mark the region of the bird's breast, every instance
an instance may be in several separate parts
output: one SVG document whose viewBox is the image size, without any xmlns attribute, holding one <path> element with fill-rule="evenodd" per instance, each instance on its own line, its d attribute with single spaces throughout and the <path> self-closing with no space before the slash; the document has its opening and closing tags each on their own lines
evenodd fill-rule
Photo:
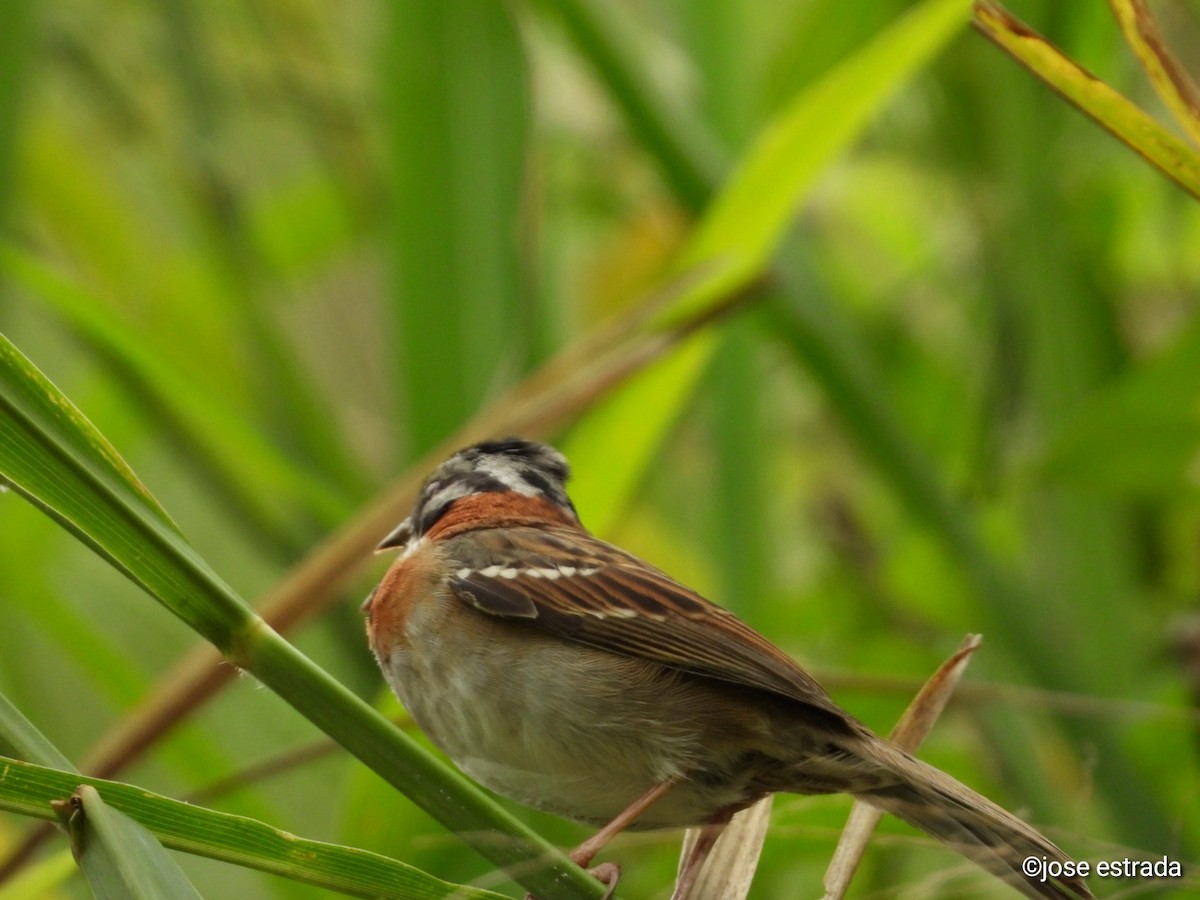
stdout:
<svg viewBox="0 0 1200 900">
<path fill-rule="evenodd" d="M 745 773 L 737 772 L 733 758 L 737 751 L 723 739 L 734 736 L 738 729 L 713 717 L 725 715 L 705 682 L 648 662 L 576 644 L 545 633 L 530 623 L 498 619 L 473 609 L 442 585 L 410 607 L 403 620 L 404 635 L 380 658 L 388 680 L 406 708 L 430 738 L 470 776 L 492 790 L 530 806 L 595 825 L 608 821 L 651 786 L 669 779 L 686 779 L 642 818 L 641 827 L 672 827 L 703 822 L 717 809 L 746 799 Z M 696 773 L 712 773 L 712 778 L 696 780 Z"/>
</svg>

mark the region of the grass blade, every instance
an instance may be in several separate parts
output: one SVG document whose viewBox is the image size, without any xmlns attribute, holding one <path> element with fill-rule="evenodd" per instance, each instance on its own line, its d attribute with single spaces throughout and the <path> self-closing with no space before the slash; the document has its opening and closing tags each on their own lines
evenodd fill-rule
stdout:
<svg viewBox="0 0 1200 900">
<path fill-rule="evenodd" d="M 976 2 L 974 22 L 980 31 L 1063 97 L 1136 152 L 1195 198 L 1200 199 L 1200 154 L 1127 99 L 1069 58 L 1026 25 L 996 4 L 989 2 Z"/>
<path fill-rule="evenodd" d="M 1144 0 L 1110 0 L 1110 4 L 1128 42 L 1137 55 L 1161 99 L 1194 143 L 1200 146 L 1200 89 L 1168 49 L 1150 9 Z"/>
<path fill-rule="evenodd" d="M 953 655 L 942 664 L 922 687 L 905 711 L 889 739 L 902 749 L 914 754 L 944 709 L 965 671 L 971 656 L 981 643 L 980 635 L 967 635 Z M 825 875 L 825 900 L 842 900 L 876 826 L 882 816 L 882 812 L 860 801 L 856 801 Z"/>
<path fill-rule="evenodd" d="M 0 808 L 23 815 L 52 820 L 51 803 L 72 795 L 81 784 L 103 797 L 107 805 L 147 830 L 166 847 L 239 865 L 355 896 L 431 898 L 452 896 L 464 900 L 495 900 L 499 895 L 486 891 L 455 886 L 392 859 L 357 849 L 308 840 L 247 818 L 219 812 L 164 797 L 130 785 L 96 779 L 8 758 L 0 758 Z"/>
<path fill-rule="evenodd" d="M 643 69 L 623 22 L 612 15 L 611 5 L 588 0 L 542 0 L 563 22 L 582 55 L 589 61 L 610 93 L 617 101 L 634 131 L 651 154 L 668 185 L 689 210 L 695 211 L 704 205 L 724 166 L 723 153 L 714 136 L 696 119 L 681 114 L 677 106 L 655 91 L 646 89 L 653 82 Z"/>
<path fill-rule="evenodd" d="M 53 801 L 53 806 L 71 839 L 73 853 L 97 900 L 159 900 L 163 898 L 201 898 L 199 894 L 150 833 L 128 817 L 110 808 L 102 799 L 94 787 L 82 784 L 68 800 Z"/>
<path fill-rule="evenodd" d="M 504 4 L 478 0 L 422 0 L 389 5 L 389 37 L 384 65 L 396 185 L 391 212 L 395 262 L 393 303 L 396 319 L 397 396 L 404 401 L 399 417 L 412 452 L 425 453 L 474 413 L 498 381 L 502 363 L 520 370 L 524 363 L 510 352 L 525 343 L 522 330 L 519 233 L 521 190 L 530 117 L 528 74 L 512 11 Z"/>
</svg>

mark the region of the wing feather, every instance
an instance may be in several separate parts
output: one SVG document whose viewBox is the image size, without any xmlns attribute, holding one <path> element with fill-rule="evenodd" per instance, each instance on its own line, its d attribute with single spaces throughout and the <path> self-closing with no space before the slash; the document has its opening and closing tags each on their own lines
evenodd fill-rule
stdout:
<svg viewBox="0 0 1200 900">
<path fill-rule="evenodd" d="M 447 541 L 453 572 L 451 588 L 469 604 L 491 615 L 523 618 L 563 637 L 615 653 L 652 660 L 673 668 L 781 695 L 846 718 L 822 687 L 799 665 L 737 617 L 639 559 L 582 531 L 557 527 L 476 530 Z"/>
</svg>

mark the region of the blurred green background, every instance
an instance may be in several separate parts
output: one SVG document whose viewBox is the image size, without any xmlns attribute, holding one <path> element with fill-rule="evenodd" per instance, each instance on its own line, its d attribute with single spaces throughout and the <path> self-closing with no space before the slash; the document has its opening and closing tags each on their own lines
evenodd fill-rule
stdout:
<svg viewBox="0 0 1200 900">
<path fill-rule="evenodd" d="M 648 301 L 675 277 L 674 261 L 723 177 L 782 108 L 915 4 L 764 0 L 317 3 L 307 0 L 5 1 L 0 26 L 0 190 L 5 210 L 0 327 L 108 436 L 216 570 L 247 597 L 261 594 L 400 472 L 555 353 Z M 969 631 L 985 634 L 967 681 L 921 755 L 1039 825 L 1080 859 L 1162 854 L 1200 862 L 1200 609 L 1200 207 L 966 27 L 872 118 L 864 134 L 820 172 L 772 266 L 773 286 L 711 329 L 716 338 L 699 380 L 675 392 L 635 394 L 618 419 L 581 407 L 555 439 L 571 453 L 582 484 L 580 515 L 619 542 L 729 606 L 816 672 L 846 708 L 885 733 L 920 683 Z M 0 691 L 77 761 L 195 642 L 189 631 L 15 494 L 0 495 Z M 311 837 L 378 850 L 449 879 L 517 890 L 354 760 L 335 752 L 206 802 Z M 119 777 L 179 797 L 320 737 L 277 698 L 242 678 Z M 814 896 L 850 803 L 846 798 L 779 798 L 753 898 Z M 1104 3 L 1012 2 L 1011 9 L 1128 97 L 1167 119 Z M 854 897 L 976 896 L 993 889 L 963 862 L 887 820 L 856 882 Z M 332 610 L 290 637 L 355 691 L 393 711 L 366 648 L 357 606 L 387 561 L 378 561 Z M 615 844 L 627 897 L 667 897 L 679 835 L 628 835 Z M 311 897 L 321 892 L 213 862 L 182 858 L 205 896 Z M 1200 72 L 1200 10 L 1183 0 L 1153 6 L 1184 67 Z M 522 811 L 544 835 L 569 846 L 584 830 Z M 0 814 L 0 861 L 33 826 Z M 1097 882 L 1098 895 L 1158 896 L 1154 886 Z M 34 896 L 79 896 L 71 881 Z"/>
</svg>

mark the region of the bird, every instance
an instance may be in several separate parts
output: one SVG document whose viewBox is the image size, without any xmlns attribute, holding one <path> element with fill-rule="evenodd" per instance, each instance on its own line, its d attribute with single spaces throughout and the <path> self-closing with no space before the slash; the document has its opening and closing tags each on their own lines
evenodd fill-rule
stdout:
<svg viewBox="0 0 1200 900">
<path fill-rule="evenodd" d="M 848 794 L 897 817 L 945 843 L 1030 898 L 1092 898 L 1076 863 L 1036 829 L 958 781 L 877 736 L 840 706 L 806 670 L 738 617 L 635 555 L 596 537 L 583 526 L 565 487 L 571 471 L 565 455 L 545 443 L 513 437 L 481 441 L 455 452 L 426 478 L 410 515 L 379 544 L 379 549 L 401 551 L 363 605 L 369 646 L 392 690 L 430 740 L 474 781 L 521 804 L 601 829 L 570 856 L 586 867 L 611 835 L 624 830 L 702 827 L 701 839 L 681 868 L 673 896 L 685 898 L 709 849 L 729 817 L 771 793 Z M 1029 857 L 1044 863 L 1037 871 L 1062 873 L 1059 878 L 1028 877 L 1021 866 Z M 613 886 L 620 867 L 608 862 L 592 871 Z"/>
</svg>

